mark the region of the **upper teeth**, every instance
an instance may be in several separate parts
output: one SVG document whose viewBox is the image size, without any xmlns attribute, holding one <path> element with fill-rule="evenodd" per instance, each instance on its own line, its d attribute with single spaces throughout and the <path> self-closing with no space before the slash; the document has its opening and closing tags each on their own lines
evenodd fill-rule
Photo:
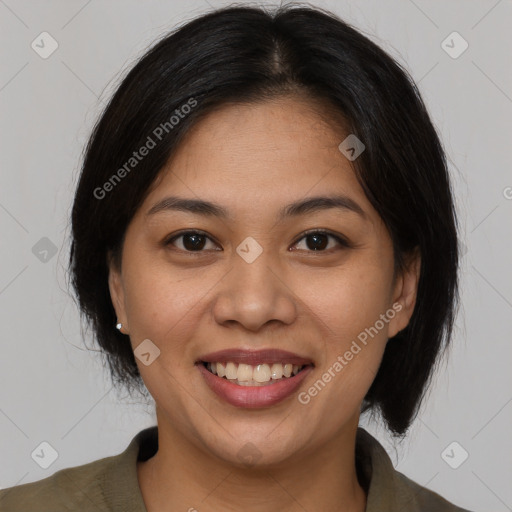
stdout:
<svg viewBox="0 0 512 512">
<path fill-rule="evenodd" d="M 289 363 L 285 364 L 275 363 L 271 365 L 267 364 L 250 365 L 241 363 L 239 364 L 232 362 L 223 363 L 217 362 L 211 362 L 206 366 L 210 371 L 220 377 L 224 377 L 230 380 L 237 380 L 240 382 L 254 381 L 260 383 L 268 382 L 271 380 L 277 380 L 283 377 L 290 377 L 297 374 L 301 368 L 301 366 Z"/>
</svg>

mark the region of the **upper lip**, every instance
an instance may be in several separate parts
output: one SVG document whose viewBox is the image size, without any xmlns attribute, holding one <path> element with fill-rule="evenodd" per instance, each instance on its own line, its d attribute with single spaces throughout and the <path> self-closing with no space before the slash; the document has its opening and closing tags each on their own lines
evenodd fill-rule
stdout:
<svg viewBox="0 0 512 512">
<path fill-rule="evenodd" d="M 206 354 L 199 357 L 197 362 L 227 362 L 242 363 L 250 365 L 269 363 L 269 364 L 278 363 L 284 364 L 289 363 L 300 366 L 313 364 L 312 360 L 291 352 L 282 350 L 269 348 L 269 349 L 250 350 L 238 349 L 226 349 Z"/>
</svg>

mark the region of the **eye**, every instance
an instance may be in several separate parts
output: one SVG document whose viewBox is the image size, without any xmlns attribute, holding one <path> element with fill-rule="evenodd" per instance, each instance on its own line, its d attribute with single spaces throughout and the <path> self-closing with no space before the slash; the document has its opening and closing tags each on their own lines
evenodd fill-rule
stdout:
<svg viewBox="0 0 512 512">
<path fill-rule="evenodd" d="M 209 237 L 205 234 L 201 232 L 197 231 L 185 231 L 187 232 L 182 232 L 169 238 L 164 241 L 164 246 L 173 245 L 177 245 L 179 249 L 185 252 L 203 252 L 203 250 L 207 244 L 208 241 L 212 242 L 214 249 L 216 246 Z M 178 244 L 174 242 L 181 239 L 183 240 Z"/>
<path fill-rule="evenodd" d="M 294 247 L 302 240 L 306 240 L 306 250 L 318 252 L 327 252 L 334 247 L 328 247 L 329 243 L 328 239 L 330 238 L 336 242 L 334 246 L 337 244 L 343 247 L 350 247 L 349 243 L 343 238 L 327 231 L 321 230 L 316 230 L 305 233 L 296 243 L 295 241 Z"/>
<path fill-rule="evenodd" d="M 217 245 L 213 242 L 211 238 L 204 233 L 199 231 L 186 231 L 174 235 L 164 241 L 165 246 L 171 245 L 175 246 L 180 250 L 184 252 L 195 252 L 197 253 L 204 252 L 203 249 L 207 249 L 208 241 L 213 245 L 209 249 L 220 250 Z M 327 252 L 331 249 L 335 248 L 336 244 L 343 247 L 350 247 L 350 244 L 341 236 L 322 230 L 314 230 L 306 233 L 294 243 L 293 247 L 296 247 L 301 240 L 306 240 L 306 251 Z M 334 246 L 329 247 L 329 239 L 335 241 Z"/>
</svg>

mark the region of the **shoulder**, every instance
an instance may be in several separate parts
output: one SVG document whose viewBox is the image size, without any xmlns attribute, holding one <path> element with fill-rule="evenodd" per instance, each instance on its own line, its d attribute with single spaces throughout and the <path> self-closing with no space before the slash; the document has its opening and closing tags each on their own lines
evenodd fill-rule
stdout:
<svg viewBox="0 0 512 512">
<path fill-rule="evenodd" d="M 48 477 L 41 480 L 0 490 L 0 511 L 5 512 L 56 512 L 76 510 L 106 510 L 101 506 L 104 501 L 104 492 L 105 477 L 119 456 L 114 456 L 101 459 L 82 465 L 60 470 Z"/>
<path fill-rule="evenodd" d="M 356 450 L 357 462 L 359 472 L 367 485 L 367 512 L 470 512 L 451 503 L 437 493 L 418 484 L 394 468 L 390 458 L 386 451 L 376 438 L 360 427 L 357 433 Z"/>
<path fill-rule="evenodd" d="M 397 485 L 397 490 L 403 494 L 404 501 L 410 502 L 411 510 L 425 512 L 435 511 L 438 512 L 472 512 L 468 510 L 461 508 L 450 502 L 437 493 L 420 485 L 398 471 L 394 470 L 394 474 Z"/>
<path fill-rule="evenodd" d="M 71 511 L 90 512 L 104 512 L 116 510 L 124 512 L 145 512 L 145 507 L 138 483 L 137 474 L 137 459 L 144 460 L 156 452 L 158 440 L 157 427 L 151 427 L 141 431 L 133 437 L 130 443 L 122 453 L 93 461 L 82 465 L 59 470 L 52 475 L 41 480 L 0 490 L 0 512 L 67 512 Z"/>
</svg>

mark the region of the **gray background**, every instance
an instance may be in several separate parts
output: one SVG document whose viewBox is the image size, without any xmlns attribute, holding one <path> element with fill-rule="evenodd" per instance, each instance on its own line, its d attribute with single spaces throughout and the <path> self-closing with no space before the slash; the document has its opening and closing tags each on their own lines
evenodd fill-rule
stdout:
<svg viewBox="0 0 512 512">
<path fill-rule="evenodd" d="M 0 221 L 0 323 L 2 330 L 0 369 L 0 488 L 46 478 L 57 470 L 119 453 L 139 430 L 156 423 L 151 406 L 115 394 L 97 354 L 84 348 L 76 306 L 68 294 L 65 273 L 68 251 L 68 218 L 83 145 L 97 116 L 122 75 L 150 43 L 180 22 L 228 2 L 204 1 L 50 1 L 0 0 L 1 73 L 0 78 L 1 134 Z M 417 82 L 446 147 L 454 181 L 465 252 L 461 272 L 463 302 L 449 359 L 444 362 L 405 443 L 394 446 L 380 425 L 362 423 L 383 442 L 400 471 L 457 504 L 475 510 L 512 511 L 512 421 L 511 322 L 512 314 L 511 243 L 512 183 L 510 150 L 512 109 L 512 67 L 510 63 L 512 8 L 511 1 L 405 1 L 338 1 L 313 2 L 338 13 L 405 65 Z M 59 453 L 55 462 L 46 469 L 39 468 L 30 455 L 45 440 Z M 59 43 L 56 51 L 44 60 L 30 45 L 45 30 Z M 451 58 L 442 47 L 443 41 L 456 30 L 470 45 L 458 58 Z M 455 470 L 446 463 L 448 453 L 451 464 L 460 462 L 463 448 L 470 456 Z M 462 48 L 458 39 L 446 41 L 456 53 Z M 458 446 L 444 450 L 455 440 Z"/>
</svg>

